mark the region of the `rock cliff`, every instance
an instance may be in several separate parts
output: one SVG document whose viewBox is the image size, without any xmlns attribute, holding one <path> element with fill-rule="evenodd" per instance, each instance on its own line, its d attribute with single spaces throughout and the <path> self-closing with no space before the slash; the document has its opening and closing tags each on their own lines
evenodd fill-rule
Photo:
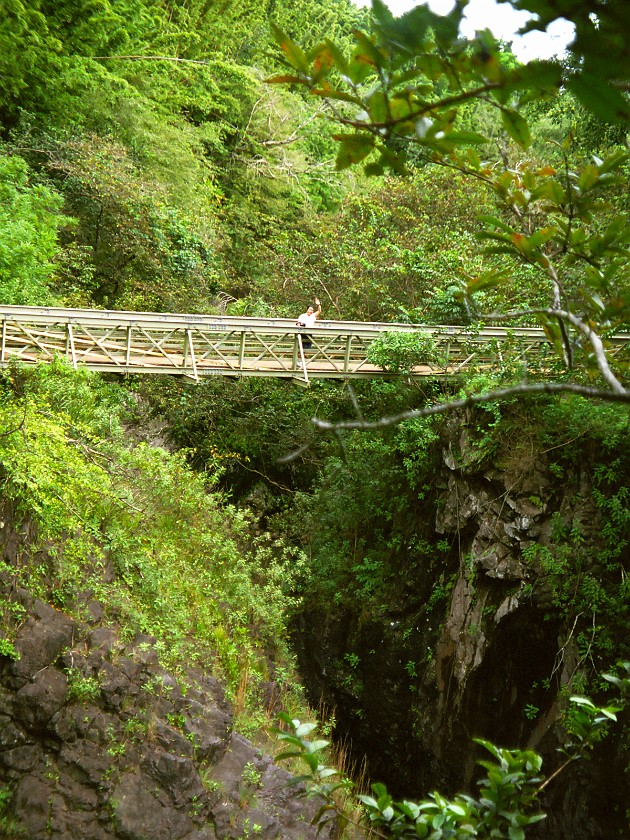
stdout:
<svg viewBox="0 0 630 840">
<path fill-rule="evenodd" d="M 5 839 L 50 840 L 207 840 L 256 837 L 271 840 L 315 840 L 316 830 L 309 825 L 317 803 L 299 797 L 300 790 L 289 784 L 291 775 L 232 729 L 233 713 L 218 682 L 209 674 L 190 672 L 184 686 L 160 667 L 152 638 L 142 635 L 125 642 L 105 623 L 102 606 L 94 601 L 87 603 L 86 620 L 82 623 L 23 591 L 12 592 L 5 578 L 4 604 L 21 616 L 12 655 L 0 656 L 0 789 L 3 793 L 0 834 Z M 331 825 L 322 835 L 332 837 Z"/>
<path fill-rule="evenodd" d="M 295 640 L 312 703 L 321 697 L 329 708 L 337 709 L 339 735 L 350 740 L 357 761 L 365 754 L 370 777 L 386 781 L 397 795 L 418 798 L 437 788 L 451 794 L 474 786 L 480 753 L 472 743 L 472 737 L 484 737 L 503 747 L 532 747 L 542 754 L 547 776 L 563 761 L 557 751 L 564 735 L 562 715 L 576 682 L 590 653 L 576 629 L 586 618 L 558 607 L 554 572 L 540 560 L 553 545 L 558 527 L 579 534 L 573 554 L 575 578 L 563 570 L 565 586 L 577 585 L 578 575 L 584 579 L 598 554 L 598 536 L 603 526 L 603 513 L 594 503 L 594 452 L 588 450 L 559 478 L 550 467 L 551 456 L 517 438 L 514 450 L 501 459 L 482 457 L 480 425 L 460 416 L 447 422 L 441 436 L 442 468 L 433 478 L 435 501 L 429 524 L 418 511 L 418 528 L 431 531 L 433 542 L 446 539 L 452 547 L 448 558 L 409 572 L 404 554 L 393 559 L 400 583 L 387 608 L 329 612 L 318 608 L 304 615 L 295 630 Z M 627 809 L 630 787 L 623 757 L 624 717 L 614 734 L 596 748 L 591 761 L 573 766 L 548 788 L 543 806 L 550 815 L 530 836 L 551 839 L 629 837 Z"/>
</svg>

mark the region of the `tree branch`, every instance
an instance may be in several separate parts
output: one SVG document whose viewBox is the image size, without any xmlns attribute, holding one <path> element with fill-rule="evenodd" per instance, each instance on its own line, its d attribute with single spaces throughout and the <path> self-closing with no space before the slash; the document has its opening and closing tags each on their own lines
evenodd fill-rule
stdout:
<svg viewBox="0 0 630 840">
<path fill-rule="evenodd" d="M 622 392 L 599 389 L 572 383 L 535 383 L 533 384 L 524 384 L 496 390 L 445 403 L 441 403 L 423 408 L 410 410 L 394 415 L 382 417 L 373 422 L 360 420 L 330 422 L 314 417 L 311 422 L 320 430 L 337 432 L 342 429 L 357 430 L 376 430 L 386 428 L 404 421 L 445 413 L 492 400 L 497 400 L 512 396 L 523 396 L 538 394 L 572 393 L 592 399 L 630 404 L 630 391 L 622 389 Z"/>
<path fill-rule="evenodd" d="M 207 65 L 211 62 L 207 59 L 201 59 L 197 60 L 174 57 L 175 56 L 151 55 L 111 55 L 109 56 L 83 56 L 86 58 L 91 58 L 95 60 L 120 60 L 143 61 L 150 61 L 154 60 L 175 62 L 191 64 Z"/>
<path fill-rule="evenodd" d="M 495 107 L 499 107 L 493 100 L 482 96 L 486 93 L 500 88 L 502 83 L 488 83 L 479 87 L 463 91 L 436 101 L 426 102 L 411 112 L 402 117 L 391 119 L 385 122 L 367 121 L 337 115 L 336 117 L 342 124 L 359 129 L 367 130 L 381 139 L 383 130 L 389 132 L 399 125 L 414 121 L 427 114 L 466 102 L 471 99 L 482 99 Z M 406 138 L 420 143 L 418 138 Z"/>
<path fill-rule="evenodd" d="M 624 394 L 629 393 L 614 375 L 609 367 L 605 348 L 599 335 L 586 323 L 569 311 L 553 308 L 549 309 L 541 308 L 539 309 L 531 309 L 508 313 L 494 313 L 488 316 L 488 320 L 496 321 L 516 318 L 521 316 L 543 314 L 553 318 L 561 319 L 569 322 L 583 333 L 590 343 L 594 351 L 598 367 L 603 378 L 615 393 Z"/>
</svg>

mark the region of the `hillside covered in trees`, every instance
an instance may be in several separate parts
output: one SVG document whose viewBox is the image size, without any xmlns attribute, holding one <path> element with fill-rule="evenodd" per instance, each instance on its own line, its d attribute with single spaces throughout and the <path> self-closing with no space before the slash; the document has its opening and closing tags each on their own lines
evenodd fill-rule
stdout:
<svg viewBox="0 0 630 840">
<path fill-rule="evenodd" d="M 564 60 L 522 65 L 488 30 L 469 43 L 457 35 L 464 2 L 442 17 L 421 6 L 398 20 L 377 0 L 370 11 L 347 0 L 0 0 L 0 304 L 293 318 L 318 296 L 326 318 L 422 324 L 542 326 L 555 358 L 547 370 L 536 371 L 520 347 L 500 354 L 493 369 L 471 367 L 465 375 L 416 379 L 407 375 L 420 349 L 403 333 L 380 348 L 379 363 L 400 376 L 384 381 L 290 383 L 268 379 L 133 377 L 91 374 L 62 362 L 32 367 L 12 363 L 0 370 L 0 836 L 106 840 L 315 837 L 314 816 L 332 817 L 320 837 L 627 838 L 630 822 L 627 691 L 630 654 L 628 352 L 611 352 L 611 338 L 630 333 L 628 23 L 623 0 L 576 0 L 564 12 L 576 25 L 576 38 Z M 304 804 L 273 757 L 278 714 L 291 772 L 305 773 L 320 797 Z M 509 0 L 543 29 L 561 14 L 552 0 Z M 317 740 L 304 720 L 318 720 L 326 738 Z"/>
</svg>

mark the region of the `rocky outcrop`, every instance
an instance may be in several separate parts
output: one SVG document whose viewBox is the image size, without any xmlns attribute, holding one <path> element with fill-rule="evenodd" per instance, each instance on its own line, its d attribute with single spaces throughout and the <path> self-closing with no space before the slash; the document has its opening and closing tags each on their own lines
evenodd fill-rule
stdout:
<svg viewBox="0 0 630 840">
<path fill-rule="evenodd" d="M 444 450 L 444 463 L 449 472 L 447 489 L 436 519 L 436 533 L 456 535 L 461 557 L 445 622 L 436 645 L 437 713 L 433 741 L 437 762 L 456 769 L 450 777 L 458 786 L 469 787 L 474 778 L 477 754 L 461 750 L 461 742 L 478 735 L 508 747 L 529 746 L 542 753 L 548 774 L 561 763 L 557 751 L 565 735 L 561 721 L 568 690 L 579 669 L 581 656 L 574 633 L 576 620 L 567 623 L 562 611 L 553 607 L 551 576 L 538 562 L 540 551 L 553 545 L 555 528 L 575 531 L 594 557 L 597 553 L 597 535 L 602 526 L 602 515 L 593 502 L 592 465 L 586 457 L 559 481 L 551 474 L 546 456 L 533 450 L 513 454 L 501 470 L 478 461 L 475 434 L 453 425 L 451 439 Z M 572 768 L 546 793 L 547 820 L 529 833 L 540 838 L 594 838 L 627 837 L 628 824 L 624 806 L 630 795 L 621 754 L 623 719 L 617 736 L 596 748 L 589 763 Z"/>
<path fill-rule="evenodd" d="M 448 793 L 474 788 L 481 752 L 471 742 L 477 736 L 506 747 L 533 747 L 542 754 L 547 775 L 562 763 L 557 752 L 563 734 L 561 718 L 571 680 L 578 671 L 580 658 L 574 623 L 554 606 L 551 576 L 539 563 L 539 550 L 551 546 L 558 526 L 578 532 L 595 557 L 602 515 L 593 503 L 592 464 L 586 456 L 560 479 L 550 470 L 548 458 L 515 435 L 516 446 L 502 462 L 484 455 L 478 423 L 458 416 L 448 423 L 442 439 L 443 468 L 434 478 L 437 513 L 432 524 L 434 544 L 442 540 L 453 546 L 449 557 L 409 576 L 405 557 L 397 558 L 401 584 L 393 607 L 379 614 L 327 612 L 321 609 L 303 617 L 295 632 L 301 667 L 314 702 L 321 696 L 328 707 L 337 709 L 340 734 L 350 738 L 358 757 L 365 752 L 371 777 L 386 781 L 395 794 L 418 798 L 436 788 Z M 628 823 L 624 811 L 630 795 L 622 757 L 623 720 L 618 735 L 597 746 L 588 764 L 578 764 L 547 789 L 545 807 L 550 815 L 531 835 L 552 840 L 562 837 L 595 839 L 628 836 Z"/>
<path fill-rule="evenodd" d="M 233 730 L 231 709 L 218 682 L 210 675 L 192 671 L 182 685 L 160 667 L 152 637 L 138 635 L 131 643 L 123 642 L 113 628 L 103 625 L 100 605 L 90 603 L 92 619 L 83 624 L 23 591 L 10 596 L 25 616 L 13 643 L 17 656 L 0 656 L 0 789 L 11 798 L 0 815 L 0 835 L 6 839 L 27 837 L 31 840 L 202 840 L 256 837 L 278 840 L 315 840 L 317 830 L 309 825 L 318 803 L 300 797 L 300 789 L 288 784 L 292 776 Z M 333 837 L 331 825 L 317 836 Z"/>
</svg>

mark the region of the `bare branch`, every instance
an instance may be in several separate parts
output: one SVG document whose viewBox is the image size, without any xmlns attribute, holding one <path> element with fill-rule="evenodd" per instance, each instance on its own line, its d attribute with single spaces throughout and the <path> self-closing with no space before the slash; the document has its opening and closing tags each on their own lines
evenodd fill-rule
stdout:
<svg viewBox="0 0 630 840">
<path fill-rule="evenodd" d="M 601 338 L 590 326 L 571 312 L 555 308 L 549 309 L 542 308 L 540 309 L 530 309 L 507 313 L 494 313 L 486 317 L 490 320 L 503 320 L 535 314 L 544 314 L 550 317 L 565 320 L 581 331 L 590 343 L 594 351 L 598 367 L 603 378 L 615 393 L 626 394 L 627 391 L 611 371 L 606 355 L 606 351 Z"/>
<path fill-rule="evenodd" d="M 621 384 L 614 375 L 609 367 L 605 349 L 601 338 L 589 325 L 570 312 L 554 310 L 556 317 L 566 320 L 580 330 L 590 342 L 593 348 L 597 362 L 598 367 L 603 378 L 614 391 L 621 394 L 626 393 L 626 390 Z"/>
<path fill-rule="evenodd" d="M 94 56 L 88 57 L 97 60 L 115 60 L 148 61 L 156 60 L 159 61 L 166 61 L 184 63 L 190 64 L 207 65 L 210 63 L 208 59 L 195 60 L 175 57 L 171 56 L 151 55 L 112 55 L 108 56 Z"/>
<path fill-rule="evenodd" d="M 343 124 L 354 128 L 367 130 L 381 138 L 383 130 L 389 133 L 400 124 L 414 121 L 427 114 L 472 100 L 482 99 L 495 107 L 499 107 L 493 100 L 484 96 L 484 94 L 500 88 L 502 83 L 490 83 L 471 89 L 434 101 L 424 103 L 414 111 L 407 114 L 403 117 L 393 118 L 383 122 L 372 121 L 368 123 L 363 120 L 336 115 L 337 119 Z"/>
<path fill-rule="evenodd" d="M 312 114 L 305 120 L 286 138 L 279 140 L 272 139 L 261 141 L 261 145 L 266 146 L 288 145 L 293 143 L 300 139 L 303 131 L 310 123 L 321 116 L 325 109 L 324 103 L 320 103 L 314 113 Z"/>
<path fill-rule="evenodd" d="M 402 412 L 396 415 L 382 417 L 373 422 L 358 420 L 333 422 L 312 418 L 313 423 L 319 430 L 338 432 L 343 429 L 360 430 L 376 430 L 389 427 L 404 421 L 445 413 L 492 400 L 499 400 L 511 396 L 518 397 L 537 394 L 573 393 L 587 398 L 619 403 L 630 404 L 630 391 L 624 390 L 620 392 L 599 389 L 572 383 L 536 383 L 532 384 L 524 384 L 496 390 L 477 395 L 471 395 L 465 398 Z"/>
</svg>

